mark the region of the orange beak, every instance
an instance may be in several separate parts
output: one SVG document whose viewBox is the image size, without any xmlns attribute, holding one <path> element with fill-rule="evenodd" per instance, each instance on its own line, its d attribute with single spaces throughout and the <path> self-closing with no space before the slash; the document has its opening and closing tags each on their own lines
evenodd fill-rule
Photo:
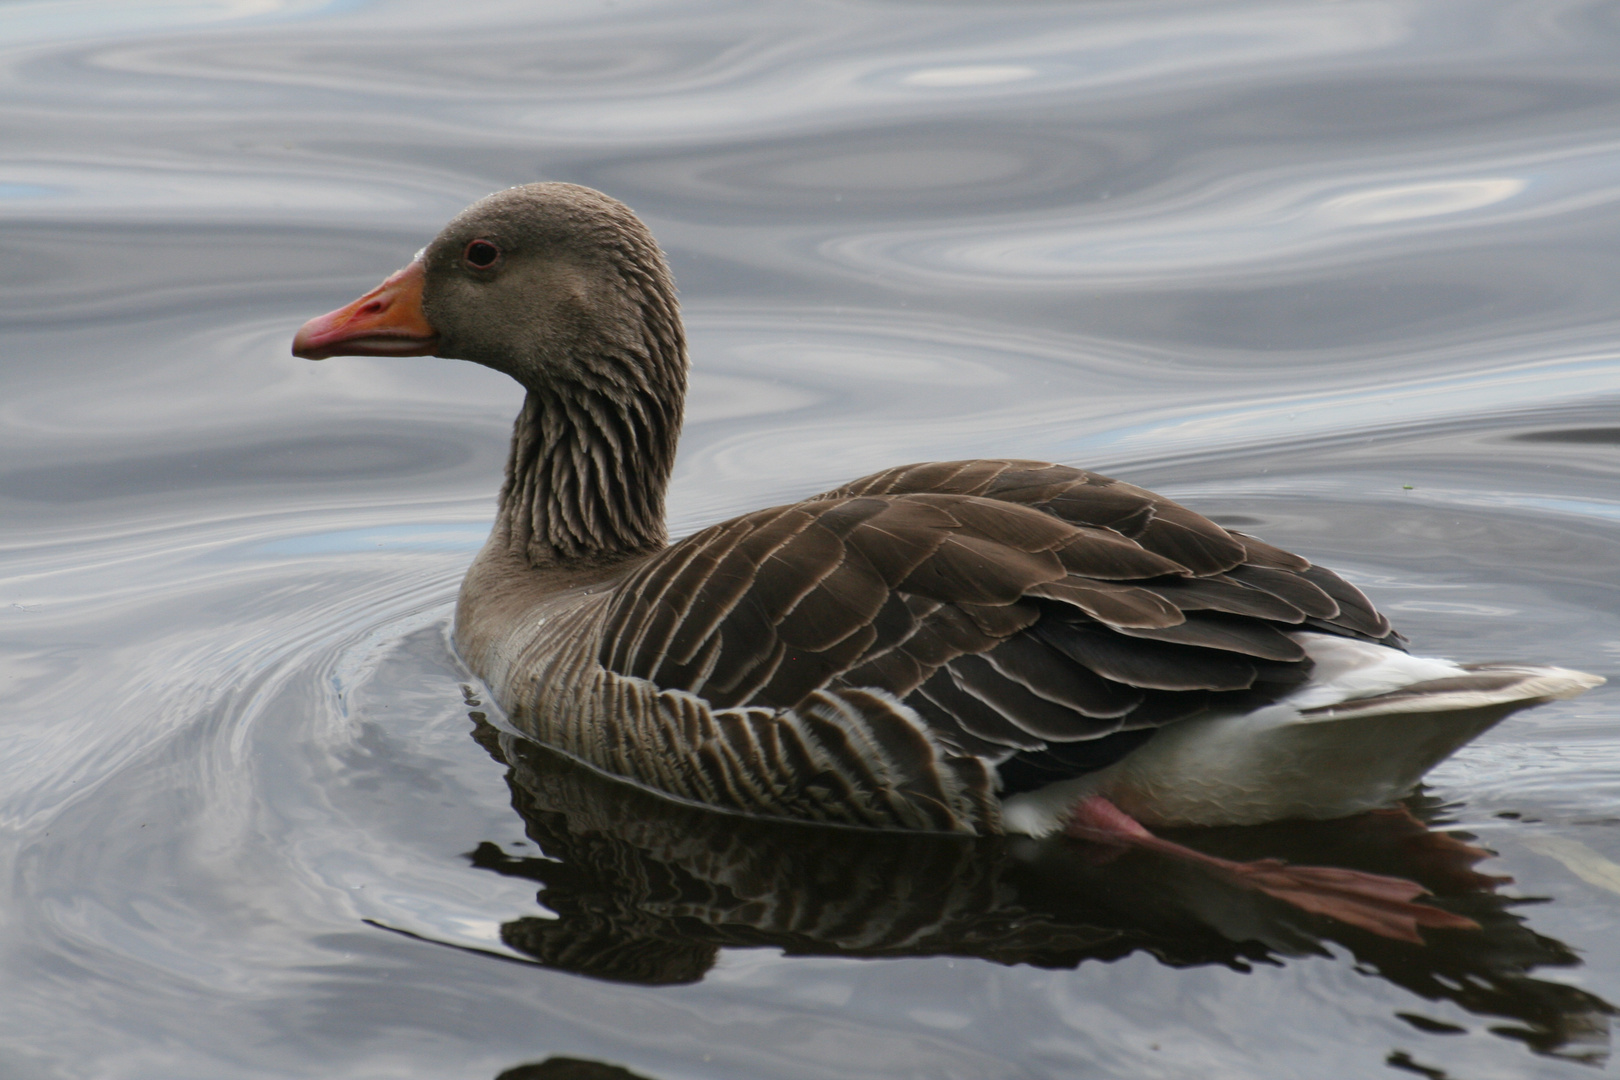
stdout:
<svg viewBox="0 0 1620 1080">
<path fill-rule="evenodd" d="M 438 344 L 438 334 L 424 316 L 421 304 L 426 269 L 421 261 L 414 261 L 385 280 L 381 285 L 348 305 L 306 322 L 294 338 L 292 354 L 312 361 L 340 355 L 382 356 L 408 356 L 431 355 Z"/>
</svg>

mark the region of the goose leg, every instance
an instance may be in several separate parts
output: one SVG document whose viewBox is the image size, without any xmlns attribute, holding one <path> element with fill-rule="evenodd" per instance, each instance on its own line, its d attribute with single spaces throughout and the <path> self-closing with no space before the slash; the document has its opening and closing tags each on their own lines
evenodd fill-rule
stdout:
<svg viewBox="0 0 1620 1080">
<path fill-rule="evenodd" d="M 1102 796 L 1089 796 L 1076 802 L 1066 832 L 1069 837 L 1120 847 L 1136 847 L 1198 863 L 1241 886 L 1254 889 L 1311 913 L 1326 915 L 1381 936 L 1422 944 L 1419 927 L 1478 929 L 1474 921 L 1438 908 L 1411 902 L 1428 891 L 1410 880 L 1333 867 L 1295 866 L 1273 858 L 1241 863 L 1204 853 L 1156 836 Z"/>
</svg>

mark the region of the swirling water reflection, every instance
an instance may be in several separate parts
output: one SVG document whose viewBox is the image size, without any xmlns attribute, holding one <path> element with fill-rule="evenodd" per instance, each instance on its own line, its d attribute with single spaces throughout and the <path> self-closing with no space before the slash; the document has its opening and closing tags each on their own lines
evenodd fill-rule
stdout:
<svg viewBox="0 0 1620 1080">
<path fill-rule="evenodd" d="M 1424 650 L 1470 659 L 1544 659 L 1612 675 L 1620 505 L 1615 496 L 1620 25 L 1606 4 L 1346 0 L 1331 4 L 572 1 L 564 4 L 193 0 L 164 4 L 76 1 L 0 8 L 1 215 L 0 656 L 4 677 L 0 1068 L 7 1076 L 770 1077 L 1318 1076 L 1337 1075 L 1560 1076 L 1603 1062 L 1620 965 L 1612 931 L 1620 845 L 1612 689 L 1517 717 L 1443 767 L 1408 818 L 1189 836 L 1228 854 L 1277 853 L 1416 876 L 1483 930 L 1405 946 L 1300 918 L 1141 859 L 1103 860 L 1072 846 L 830 835 L 653 805 L 512 740 L 486 706 L 468 706 L 445 635 L 455 583 L 486 528 L 517 390 L 487 371 L 435 360 L 301 362 L 285 355 L 293 327 L 378 280 L 472 197 L 545 177 L 598 185 L 636 206 L 670 250 L 692 330 L 695 382 L 672 508 L 677 532 L 906 459 L 1018 453 L 1122 474 L 1348 572 Z M 1433 834 L 1463 833 L 1498 856 L 1481 863 Z"/>
</svg>

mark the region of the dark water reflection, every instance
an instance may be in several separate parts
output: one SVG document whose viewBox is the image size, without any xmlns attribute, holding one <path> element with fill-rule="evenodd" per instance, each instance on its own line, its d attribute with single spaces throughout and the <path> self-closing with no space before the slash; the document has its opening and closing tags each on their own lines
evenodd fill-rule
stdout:
<svg viewBox="0 0 1620 1080">
<path fill-rule="evenodd" d="M 469 738 L 463 673 L 444 643 L 455 584 L 486 529 L 517 390 L 489 371 L 433 360 L 299 362 L 286 353 L 295 326 L 377 282 L 473 197 L 534 178 L 592 183 L 635 205 L 670 250 L 692 334 L 694 389 L 671 507 L 677 533 L 904 460 L 1011 453 L 1111 470 L 1343 570 L 1388 609 L 1419 650 L 1472 660 L 1537 658 L 1611 675 L 1620 649 L 1616 408 L 1620 403 L 1620 19 L 1608 3 L 1396 0 L 1066 3 L 405 0 L 0 4 L 0 689 L 0 1075 L 23 1078 L 430 1077 L 869 1078 L 1587 1076 L 1604 1060 L 1609 1001 L 1620 1001 L 1620 757 L 1615 686 L 1515 718 L 1435 772 L 1420 817 L 1498 853 L 1476 867 L 1447 861 L 1396 819 L 1187 836 L 1208 849 L 1407 873 L 1484 926 L 1416 949 L 1305 919 L 1140 857 L 1102 862 L 1071 846 L 825 835 L 652 805 L 507 741 Z"/>
<path fill-rule="evenodd" d="M 1063 839 L 916 837 L 758 821 L 678 805 L 602 777 L 516 735 L 501 734 L 474 712 L 475 739 L 510 768 L 506 781 L 540 855 L 512 854 L 487 841 L 468 857 L 477 868 L 537 882 L 548 916 L 524 915 L 501 925 L 502 943 L 548 967 L 612 981 L 659 987 L 700 981 L 725 948 L 772 947 L 786 955 L 885 958 L 945 955 L 1060 969 L 1144 953 L 1173 968 L 1213 964 L 1244 972 L 1293 957 L 1332 956 L 1330 941 L 1348 951 L 1364 973 L 1378 975 L 1421 999 L 1450 1002 L 1479 1017 L 1517 1022 L 1491 1029 L 1542 1051 L 1600 1064 L 1608 1057 L 1610 1004 L 1573 986 L 1531 977 L 1535 969 L 1578 967 L 1578 956 L 1563 943 L 1532 932 L 1514 909 L 1533 902 L 1497 894 L 1503 880 L 1472 869 L 1486 853 L 1466 843 L 1466 834 L 1432 832 L 1404 808 L 1337 822 L 1199 831 L 1188 835 L 1205 850 L 1235 858 L 1276 856 L 1404 877 L 1425 884 L 1440 905 L 1478 921 L 1479 931 L 1429 931 L 1422 947 L 1390 940 L 1297 910 L 1209 875 L 1206 870 L 1140 851 L 1127 856 Z M 1399 1015 L 1420 1030 L 1462 1034 L 1468 1028 L 1409 1012 Z M 1431 823 L 1443 811 L 1433 801 L 1415 806 Z"/>
</svg>

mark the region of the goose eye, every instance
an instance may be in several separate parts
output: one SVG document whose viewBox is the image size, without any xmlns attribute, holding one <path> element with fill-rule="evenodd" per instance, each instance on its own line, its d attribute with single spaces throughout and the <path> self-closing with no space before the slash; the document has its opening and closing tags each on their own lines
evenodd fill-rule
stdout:
<svg viewBox="0 0 1620 1080">
<path fill-rule="evenodd" d="M 470 266 L 480 269 L 485 269 L 491 267 L 499 258 L 502 252 L 496 245 L 486 240 L 476 239 L 469 242 L 464 250 L 463 260 Z"/>
</svg>

